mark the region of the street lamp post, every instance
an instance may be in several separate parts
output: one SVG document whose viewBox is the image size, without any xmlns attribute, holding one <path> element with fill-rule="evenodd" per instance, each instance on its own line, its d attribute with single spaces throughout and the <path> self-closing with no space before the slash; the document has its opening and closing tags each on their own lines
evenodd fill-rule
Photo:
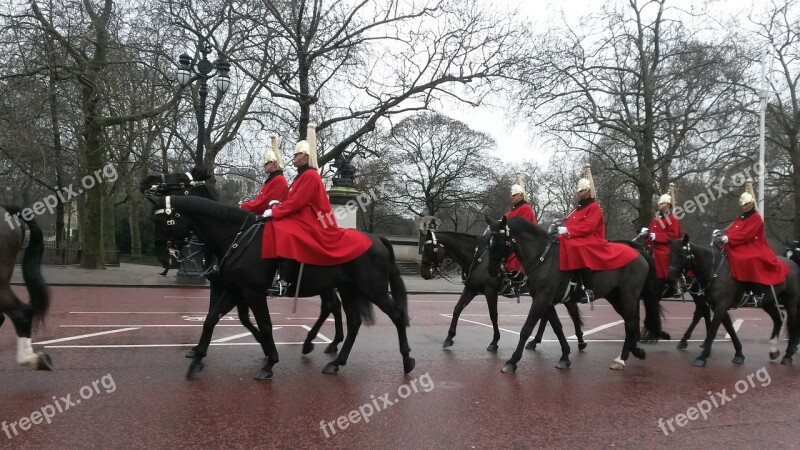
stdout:
<svg viewBox="0 0 800 450">
<path fill-rule="evenodd" d="M 208 91 L 207 80 L 216 76 L 215 84 L 220 94 L 225 94 L 231 83 L 229 74 L 230 70 L 230 63 L 221 58 L 214 62 L 209 61 L 208 56 L 212 51 L 212 47 L 207 39 L 201 39 L 197 48 L 203 57 L 197 62 L 186 53 L 179 55 L 179 68 L 177 72 L 177 81 L 184 86 L 188 86 L 196 78 L 199 82 L 198 92 L 199 102 L 196 113 L 198 127 L 197 148 L 194 158 L 195 167 L 203 167 L 204 163 L 205 110 Z M 183 260 L 177 274 L 178 282 L 188 283 L 205 284 L 205 279 L 201 277 L 204 270 L 202 244 L 197 241 L 193 235 L 191 240 L 184 248 L 184 255 L 193 255 Z"/>
</svg>

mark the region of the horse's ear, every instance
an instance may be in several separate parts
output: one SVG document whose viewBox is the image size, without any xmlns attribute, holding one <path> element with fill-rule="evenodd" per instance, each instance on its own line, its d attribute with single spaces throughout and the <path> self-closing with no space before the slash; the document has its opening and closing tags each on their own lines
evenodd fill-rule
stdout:
<svg viewBox="0 0 800 450">
<path fill-rule="evenodd" d="M 208 171 L 207 171 L 205 167 L 199 166 L 194 166 L 190 172 L 194 180 L 201 181 L 205 181 L 212 177 Z"/>
<path fill-rule="evenodd" d="M 154 177 L 153 175 L 150 175 L 145 177 L 140 181 L 139 190 L 142 194 L 146 191 L 151 188 L 154 183 L 152 181 Z"/>
<path fill-rule="evenodd" d="M 499 221 L 501 227 L 505 227 L 505 226 L 507 223 L 507 219 L 506 215 L 503 215 Z"/>
<path fill-rule="evenodd" d="M 487 214 L 484 214 L 484 217 L 487 224 L 488 225 L 490 226 L 493 225 L 494 221 L 492 219 L 491 220 Z"/>
<path fill-rule="evenodd" d="M 689 242 L 689 235 L 687 234 L 685 234 L 682 241 L 684 245 L 688 244 Z"/>
</svg>

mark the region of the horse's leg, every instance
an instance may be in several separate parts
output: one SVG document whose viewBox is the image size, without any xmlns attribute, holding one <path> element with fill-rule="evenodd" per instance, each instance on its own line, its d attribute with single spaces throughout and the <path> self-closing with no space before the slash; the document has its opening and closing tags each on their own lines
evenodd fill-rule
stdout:
<svg viewBox="0 0 800 450">
<path fill-rule="evenodd" d="M 637 346 L 638 343 L 640 330 L 639 329 L 638 298 L 622 292 L 617 288 L 605 297 L 615 310 L 624 320 L 625 336 L 622 349 L 620 356 L 613 361 L 609 368 L 613 370 L 624 370 L 625 364 L 631 353 L 639 359 L 645 359 L 646 355 L 645 351 Z"/>
<path fill-rule="evenodd" d="M 340 288 L 343 298 L 342 305 L 345 313 L 347 324 L 347 333 L 343 342 L 341 351 L 338 353 L 336 358 L 327 364 L 322 372 L 328 374 L 333 374 L 337 373 L 340 365 L 346 365 L 347 360 L 357 335 L 362 323 L 362 319 L 357 308 L 356 303 L 357 299 L 355 290 L 352 292 L 344 291 Z"/>
<path fill-rule="evenodd" d="M 536 334 L 533 340 L 532 340 L 526 344 L 525 348 L 531 350 L 535 350 L 538 344 L 542 342 L 543 335 L 546 329 L 547 321 L 544 316 L 543 319 L 539 321 L 539 326 Z"/>
<path fill-rule="evenodd" d="M 778 347 L 779 337 L 783 322 L 777 303 L 777 299 L 769 299 L 765 298 L 762 308 L 771 318 L 773 322 L 773 328 L 770 339 L 770 349 L 769 356 L 771 360 L 777 359 L 780 354 Z M 765 297 L 771 296 L 771 291 L 766 291 Z"/>
<path fill-rule="evenodd" d="M 710 355 L 712 346 L 718 332 L 720 325 L 726 316 L 728 316 L 727 306 L 728 305 L 717 299 L 714 309 L 714 314 L 709 328 L 707 334 L 701 354 L 693 361 L 692 365 L 696 367 L 706 367 L 707 359 Z"/>
<path fill-rule="evenodd" d="M 800 339 L 800 318 L 798 318 L 798 306 L 795 298 L 784 303 L 787 315 L 787 330 L 788 328 L 789 339 L 784 357 L 782 359 L 781 364 L 786 365 L 792 365 L 792 356 L 796 353 Z"/>
<path fill-rule="evenodd" d="M 495 352 L 499 349 L 497 344 L 500 338 L 500 334 L 498 322 L 498 296 L 497 291 L 489 290 L 485 294 L 489 311 L 489 316 L 493 326 L 493 338 L 490 344 L 487 348 L 487 351 Z"/>
<path fill-rule="evenodd" d="M 688 328 L 684 334 L 677 347 L 679 349 L 686 349 L 688 346 L 688 341 L 701 318 L 705 319 L 706 328 L 707 330 L 710 322 L 710 309 L 705 301 L 705 296 L 696 295 L 691 295 L 695 304 L 695 308 L 692 320 Z"/>
<path fill-rule="evenodd" d="M 337 353 L 338 349 L 338 344 L 344 340 L 343 322 L 342 313 L 342 303 L 338 293 L 334 293 L 333 297 L 334 303 L 332 306 L 332 313 L 334 317 L 335 334 L 333 341 L 324 349 L 324 353 Z"/>
<path fill-rule="evenodd" d="M 313 339 L 317 337 L 319 330 L 329 315 L 333 313 L 334 309 L 339 307 L 338 299 L 335 298 L 335 295 L 332 290 L 320 293 L 321 303 L 321 308 L 319 317 L 308 333 L 306 338 L 303 344 L 302 351 L 303 354 L 309 354 L 314 348 Z M 335 347 L 339 344 L 334 340 L 331 344 Z"/>
<path fill-rule="evenodd" d="M 573 322 L 575 330 L 575 334 L 577 338 L 578 342 L 578 349 L 582 351 L 587 347 L 587 343 L 583 339 L 582 322 L 579 307 L 576 301 L 568 301 L 564 304 Z"/>
<path fill-rule="evenodd" d="M 222 293 L 214 298 L 212 297 L 208 313 L 204 321 L 201 336 L 198 344 L 191 349 L 186 356 L 192 358 L 186 377 L 189 379 L 195 379 L 203 369 L 204 365 L 202 361 L 207 355 L 208 348 L 210 344 L 214 329 L 222 317 L 229 313 L 235 305 L 237 297 L 233 292 L 222 291 Z"/>
<path fill-rule="evenodd" d="M 523 326 L 520 333 L 520 338 L 517 346 L 511 358 L 506 362 L 501 370 L 504 373 L 515 373 L 517 366 L 517 362 L 521 359 L 525 344 L 530 336 L 536 324 L 543 316 L 546 312 L 548 307 L 552 306 L 552 298 L 547 298 L 539 294 L 533 298 L 529 313 Z"/>
<path fill-rule="evenodd" d="M 446 338 L 443 344 L 443 348 L 451 347 L 454 343 L 453 338 L 455 337 L 457 324 L 459 320 L 460 315 L 464 309 L 474 298 L 478 294 L 474 290 L 467 286 L 465 286 L 457 303 L 454 309 L 449 330 Z M 495 293 L 495 310 L 497 301 Z M 487 295 L 487 305 L 490 301 Z"/>
<path fill-rule="evenodd" d="M 722 324 L 726 331 L 731 337 L 731 340 L 735 350 L 735 356 L 732 362 L 736 364 L 741 364 L 745 361 L 745 357 L 742 352 L 742 346 L 732 322 L 731 316 L 727 313 L 722 320 Z"/>
<path fill-rule="evenodd" d="M 254 378 L 258 380 L 267 380 L 273 377 L 272 367 L 279 362 L 279 358 L 272 331 L 272 323 L 270 318 L 266 296 L 266 292 L 250 294 L 247 303 L 252 311 L 262 338 L 261 342 L 261 346 L 266 358 L 266 362 Z"/>
<path fill-rule="evenodd" d="M 567 369 L 570 367 L 571 363 L 569 359 L 570 349 L 568 342 L 564 333 L 563 328 L 554 305 L 552 305 L 547 312 L 547 320 L 551 325 L 557 337 L 562 349 L 562 354 L 556 368 L 561 369 Z M 543 323 L 545 322 L 544 318 L 540 321 Z"/>
<path fill-rule="evenodd" d="M 32 345 L 33 308 L 28 304 L 21 301 L 13 292 L 7 283 L 6 286 L 0 290 L 0 305 L 12 305 L 11 308 L 3 307 L 13 324 L 18 338 L 17 357 L 17 364 L 39 370 L 52 370 L 52 362 L 50 356 L 43 352 L 34 353 Z"/>
</svg>

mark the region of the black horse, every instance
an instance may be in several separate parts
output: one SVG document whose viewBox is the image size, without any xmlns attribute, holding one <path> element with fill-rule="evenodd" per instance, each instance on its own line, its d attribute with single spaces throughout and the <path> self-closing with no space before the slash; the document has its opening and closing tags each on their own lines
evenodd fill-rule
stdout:
<svg viewBox="0 0 800 450">
<path fill-rule="evenodd" d="M 798 314 L 798 304 L 800 300 L 800 272 L 797 265 L 787 258 L 779 257 L 790 269 L 787 279 L 774 287 L 774 292 L 770 287 L 754 283 L 743 283 L 733 279 L 727 256 L 718 248 L 691 242 L 687 234 L 682 240 L 672 241 L 670 249 L 670 270 L 667 278 L 674 284 L 691 265 L 694 274 L 700 279 L 699 287 L 706 295 L 709 304 L 714 313 L 703 347 L 701 355 L 696 358 L 692 365 L 704 368 L 710 355 L 712 345 L 721 323 L 730 335 L 735 349 L 735 356 L 732 362 L 738 364 L 743 363 L 745 358 L 742 352 L 742 346 L 733 327 L 728 310 L 744 304 L 750 291 L 764 296 L 761 306 L 773 320 L 773 328 L 770 341 L 771 345 L 770 358 L 775 360 L 779 355 L 777 344 L 782 324 L 781 314 L 778 304 L 783 305 L 786 311 L 789 340 L 782 364 L 791 364 L 793 355 L 800 341 L 800 318 Z"/>
<path fill-rule="evenodd" d="M 6 314 L 13 323 L 18 339 L 17 364 L 40 370 L 52 370 L 51 358 L 44 352 L 33 353 L 31 342 L 32 330 L 34 322 L 43 321 L 50 304 L 50 295 L 48 287 L 41 273 L 41 265 L 44 248 L 42 231 L 34 219 L 25 220 L 19 207 L 10 205 L 0 208 L 0 215 L 6 219 L 0 222 L 0 254 L 3 258 L 0 262 L 0 325 L 4 323 Z M 26 285 L 30 300 L 29 304 L 22 302 L 11 289 L 10 282 L 15 266 L 16 257 L 21 248 L 25 247 L 27 241 L 27 247 L 24 252 L 21 268 L 24 281 Z"/>
<path fill-rule="evenodd" d="M 521 357 L 524 345 L 531 333 L 536 322 L 558 302 L 568 296 L 571 275 L 559 269 L 559 247 L 556 240 L 547 231 L 522 219 L 516 218 L 508 219 L 504 216 L 500 221 L 490 224 L 491 236 L 489 256 L 490 261 L 489 272 L 497 274 L 501 264 L 511 251 L 515 251 L 528 276 L 529 287 L 534 296 L 527 319 L 520 333 L 520 341 L 514 353 L 501 370 L 505 373 L 514 373 Z M 639 335 L 639 300 L 646 282 L 650 268 L 646 259 L 640 255 L 632 261 L 619 269 L 593 272 L 594 291 L 597 298 L 606 298 L 623 319 L 625 326 L 625 338 L 621 354 L 611 365 L 610 369 L 623 370 L 630 353 L 643 360 L 647 353 L 638 347 Z M 568 361 L 569 346 L 562 344 L 561 361 Z"/>
<path fill-rule="evenodd" d="M 272 368 L 279 360 L 272 334 L 272 326 L 267 307 L 266 296 L 281 259 L 261 259 L 262 224 L 253 214 L 200 197 L 168 196 L 152 199 L 163 211 L 154 218 L 167 224 L 168 237 L 182 241 L 192 230 L 218 260 L 218 268 L 223 286 L 252 310 L 261 335 L 261 346 L 268 360 L 256 378 L 265 379 L 273 377 Z M 337 373 L 339 367 L 346 363 L 362 321 L 373 322 L 373 303 L 389 316 L 397 330 L 405 374 L 413 370 L 415 363 L 411 357 L 405 329 L 408 325 L 407 294 L 397 266 L 392 247 L 386 239 L 367 235 L 374 243 L 365 253 L 351 262 L 335 266 L 305 266 L 303 276 L 314 281 L 300 285 L 299 297 L 308 297 L 323 294 L 337 288 L 342 295 L 348 330 L 342 349 L 337 357 L 325 367 L 324 373 Z M 251 245 L 238 245 L 251 240 Z M 186 227 L 177 227 L 180 222 Z M 387 294 L 391 286 L 392 295 Z"/>
<path fill-rule="evenodd" d="M 209 310 L 203 325 L 203 330 L 198 345 L 189 350 L 185 356 L 196 359 L 198 346 L 201 350 L 201 359 L 205 356 L 213 334 L 213 330 L 220 319 L 236 307 L 240 321 L 253 335 L 257 342 L 261 342 L 260 334 L 249 318 L 249 312 L 245 304 L 231 292 L 226 292 L 219 273 L 209 269 L 217 262 L 212 254 L 206 250 L 204 257 L 206 277 L 210 285 L 210 297 Z M 215 189 L 205 182 L 211 177 L 205 169 L 195 166 L 190 172 L 161 175 L 151 175 L 143 179 L 140 184 L 140 191 L 147 194 L 160 196 L 175 195 L 186 195 L 197 196 L 218 201 L 218 194 Z M 321 294 L 321 314 L 307 335 L 302 348 L 303 355 L 310 353 L 314 347 L 313 340 L 317 337 L 319 330 L 329 315 L 333 314 L 335 322 L 335 334 L 333 339 L 325 348 L 324 353 L 337 353 L 339 344 L 344 340 L 343 324 L 341 312 L 341 302 L 335 292 Z M 181 252 L 184 242 L 173 242 L 167 236 L 166 224 L 156 220 L 154 228 L 154 248 L 156 256 L 165 270 L 161 275 L 165 275 L 170 268 L 178 268 L 184 257 Z M 197 362 L 190 367 L 189 378 L 195 376 L 202 365 Z"/>
<path fill-rule="evenodd" d="M 446 262 L 448 258 L 456 262 L 462 269 L 464 287 L 454 310 L 448 334 L 443 344 L 443 349 L 453 345 L 458 321 L 463 309 L 479 294 L 483 294 L 486 299 L 493 328 L 493 338 L 486 351 L 497 351 L 500 335 L 498 323 L 498 294 L 505 284 L 502 276 L 490 276 L 488 255 L 489 245 L 489 235 L 481 236 L 455 232 L 437 231 L 428 230 L 423 245 L 420 268 L 422 277 L 427 280 L 433 278 L 435 274 Z M 573 321 L 580 351 L 585 349 L 587 344 L 583 339 L 582 322 L 576 301 L 569 301 L 564 303 Z M 527 344 L 526 348 L 534 350 L 541 341 L 547 322 L 542 321 L 535 338 Z"/>
</svg>

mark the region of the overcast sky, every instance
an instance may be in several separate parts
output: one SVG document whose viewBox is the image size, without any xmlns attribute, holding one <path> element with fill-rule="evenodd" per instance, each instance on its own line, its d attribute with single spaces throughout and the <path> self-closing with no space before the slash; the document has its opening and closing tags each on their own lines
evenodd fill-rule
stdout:
<svg viewBox="0 0 800 450">
<path fill-rule="evenodd" d="M 487 107 L 475 108 L 462 105 L 448 105 L 441 112 L 470 125 L 473 129 L 484 132 L 492 136 L 498 143 L 497 157 L 512 166 L 517 161 L 532 160 L 542 165 L 546 165 L 552 154 L 542 138 L 531 131 L 526 123 L 516 123 L 508 119 L 503 109 Z M 534 24 L 551 24 L 560 22 L 562 10 L 567 20 L 574 23 L 583 15 L 591 11 L 597 11 L 606 2 L 602 0 L 539 0 L 509 1 L 483 0 L 495 6 L 502 5 L 509 9 L 518 8 L 522 17 L 530 19 Z M 767 2 L 750 0 L 709 0 L 709 8 L 725 15 L 745 14 L 754 8 L 765 7 Z M 667 0 L 667 6 L 677 7 L 687 10 L 696 10 L 697 6 L 706 0 Z M 492 103 L 499 104 L 499 99 L 488 99 Z"/>
</svg>

